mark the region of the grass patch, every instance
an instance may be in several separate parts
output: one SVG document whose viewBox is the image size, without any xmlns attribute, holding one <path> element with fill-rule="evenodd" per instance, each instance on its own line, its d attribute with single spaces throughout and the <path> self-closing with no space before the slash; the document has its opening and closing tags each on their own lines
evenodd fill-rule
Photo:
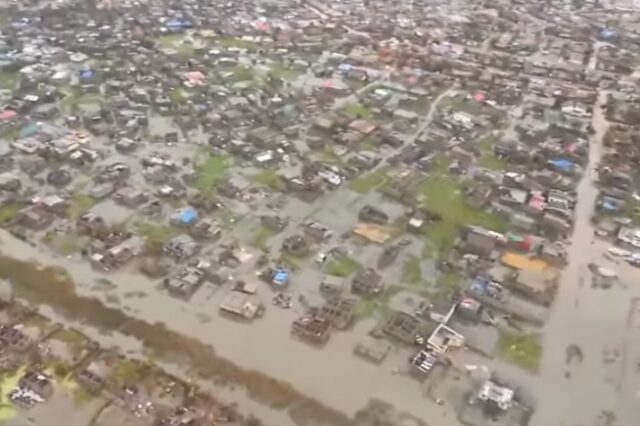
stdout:
<svg viewBox="0 0 640 426">
<path fill-rule="evenodd" d="M 279 191 L 284 189 L 284 185 L 280 177 L 275 170 L 265 169 L 250 177 L 250 181 L 259 185 L 275 190 Z"/>
<path fill-rule="evenodd" d="M 168 34 L 170 35 L 165 35 L 158 38 L 157 42 L 160 48 L 165 49 L 172 49 L 182 55 L 186 55 L 188 56 L 193 55 L 195 51 L 194 47 L 183 42 L 185 38 L 183 34 Z"/>
<path fill-rule="evenodd" d="M 171 227 L 149 222 L 144 222 L 146 223 L 141 223 L 136 226 L 136 231 L 142 236 L 149 242 L 153 244 L 163 245 L 177 235 L 177 231 Z"/>
<path fill-rule="evenodd" d="M 503 232 L 506 227 L 504 220 L 498 215 L 468 206 L 460 183 L 450 177 L 442 176 L 429 179 L 421 185 L 420 193 L 422 206 L 441 216 L 442 220 L 431 225 L 427 229 L 426 233 L 431 242 L 434 249 L 440 251 L 448 251 L 452 246 L 459 233 L 461 227 L 470 224 L 479 226 L 499 232 Z"/>
<path fill-rule="evenodd" d="M 0 374 L 0 424 L 3 424 L 18 415 L 17 409 L 11 404 L 4 402 L 8 400 L 7 396 L 15 386 L 16 387 L 20 379 L 26 370 L 26 367 L 22 367 L 13 373 L 9 372 Z"/>
<path fill-rule="evenodd" d="M 18 88 L 20 81 L 20 74 L 17 72 L 0 72 L 0 90 L 14 91 Z"/>
<path fill-rule="evenodd" d="M 0 208 L 0 225 L 2 225 L 12 221 L 17 217 L 21 209 L 19 205 L 15 204 L 8 204 Z"/>
<path fill-rule="evenodd" d="M 174 88 L 169 92 L 168 96 L 170 100 L 174 103 L 178 104 L 182 104 L 186 102 L 186 97 L 182 89 L 178 88 Z"/>
<path fill-rule="evenodd" d="M 82 250 L 89 242 L 89 238 L 78 235 L 74 233 L 68 233 L 70 234 L 58 235 L 54 236 L 49 243 L 52 248 L 59 253 L 66 256 L 74 254 Z"/>
<path fill-rule="evenodd" d="M 288 253 L 282 253 L 279 259 L 279 263 L 283 266 L 292 270 L 299 270 L 303 268 L 306 260 L 305 258 L 296 256 L 292 254 Z"/>
<path fill-rule="evenodd" d="M 343 256 L 332 260 L 326 265 L 325 270 L 327 274 L 331 275 L 345 278 L 350 276 L 359 268 L 359 263 L 355 260 L 347 256 Z"/>
<path fill-rule="evenodd" d="M 386 180 L 386 176 L 384 171 L 378 170 L 380 171 L 375 171 L 361 175 L 352 180 L 348 185 L 351 190 L 358 193 L 365 194 L 372 190 L 377 188 L 384 184 Z"/>
<path fill-rule="evenodd" d="M 420 264 L 420 259 L 414 256 L 410 256 L 403 265 L 401 277 L 402 283 L 407 284 L 414 286 L 419 285 L 422 280 L 422 276 Z"/>
<path fill-rule="evenodd" d="M 370 116 L 372 112 L 370 108 L 360 103 L 351 103 L 346 105 L 342 110 L 348 115 L 355 118 L 366 118 Z"/>
<path fill-rule="evenodd" d="M 76 88 L 72 88 L 63 92 L 67 95 L 60 101 L 60 109 L 64 111 L 71 111 L 78 108 L 82 106 L 93 105 L 100 106 L 104 100 L 104 98 L 101 94 L 97 93 L 82 93 Z"/>
<path fill-rule="evenodd" d="M 283 80 L 290 80 L 288 81 L 295 80 L 299 74 L 296 70 L 290 69 L 278 64 L 271 67 L 270 73 L 273 77 L 282 79 Z"/>
<path fill-rule="evenodd" d="M 222 156 L 211 156 L 203 162 L 197 165 L 195 169 L 197 174 L 196 180 L 194 186 L 203 193 L 211 193 L 215 188 L 216 184 L 226 176 L 228 166 L 226 157 Z"/>
<path fill-rule="evenodd" d="M 225 71 L 232 74 L 226 78 L 232 82 L 240 82 L 249 81 L 254 79 L 254 73 L 252 69 L 244 65 L 239 64 L 237 65 L 228 67 L 224 67 L 223 71 Z"/>
<path fill-rule="evenodd" d="M 260 250 L 265 251 L 269 250 L 267 244 L 269 239 L 274 235 L 273 231 L 267 227 L 261 226 L 256 232 L 253 236 L 249 243 L 253 247 Z"/>
<path fill-rule="evenodd" d="M 96 200 L 87 194 L 76 194 L 71 198 L 68 210 L 68 214 L 72 219 L 76 219 L 96 204 Z"/>
<path fill-rule="evenodd" d="M 507 168 L 507 164 L 506 160 L 496 157 L 493 151 L 494 144 L 499 141 L 502 135 L 501 133 L 488 135 L 477 142 L 477 148 L 480 153 L 479 163 L 480 167 L 492 170 L 503 170 Z"/>
<path fill-rule="evenodd" d="M 537 336 L 533 334 L 518 333 L 512 332 L 503 332 L 500 337 L 498 344 L 498 351 L 501 357 L 510 362 L 524 369 L 534 372 L 538 370 L 543 351 L 542 347 Z"/>
<path fill-rule="evenodd" d="M 224 37 L 218 40 L 219 45 L 225 48 L 232 48 L 251 49 L 257 47 L 257 45 L 255 42 L 234 37 Z"/>
</svg>

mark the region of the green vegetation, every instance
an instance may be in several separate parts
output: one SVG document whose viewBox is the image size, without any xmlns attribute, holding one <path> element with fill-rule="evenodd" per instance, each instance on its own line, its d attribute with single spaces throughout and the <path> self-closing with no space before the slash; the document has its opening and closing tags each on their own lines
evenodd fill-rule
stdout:
<svg viewBox="0 0 640 426">
<path fill-rule="evenodd" d="M 254 73 L 252 69 L 244 65 L 239 64 L 234 66 L 228 67 L 224 67 L 223 70 L 231 73 L 231 77 L 229 79 L 233 82 L 240 82 L 249 81 L 254 79 Z"/>
<path fill-rule="evenodd" d="M 226 157 L 222 156 L 210 156 L 209 158 L 195 167 L 197 175 L 196 181 L 194 185 L 197 189 L 204 193 L 209 193 L 214 191 L 216 184 L 224 178 L 226 174 L 228 166 Z"/>
<path fill-rule="evenodd" d="M 410 256 L 403 265 L 401 278 L 403 284 L 415 286 L 420 284 L 422 280 L 422 275 L 421 270 L 420 259 L 414 256 Z"/>
<path fill-rule="evenodd" d="M 140 363 L 130 359 L 125 359 L 119 362 L 113 373 L 114 378 L 124 384 L 134 384 L 139 381 L 143 379 L 148 371 L 148 366 L 140 364 Z"/>
<path fill-rule="evenodd" d="M 224 37 L 219 40 L 218 43 L 221 46 L 227 48 L 232 48 L 251 49 L 256 47 L 257 45 L 255 42 L 241 39 L 242 38 L 230 37 Z"/>
<path fill-rule="evenodd" d="M 19 85 L 20 81 L 20 74 L 17 72 L 0 72 L 0 90 L 6 90 L 13 91 L 17 89 Z"/>
<path fill-rule="evenodd" d="M 69 328 L 64 327 L 66 328 L 62 328 L 55 332 L 52 338 L 67 343 L 71 345 L 81 345 L 89 341 L 88 338 L 79 332 Z"/>
<path fill-rule="evenodd" d="M 253 247 L 259 249 L 263 251 L 267 251 L 268 249 L 267 245 L 268 241 L 274 234 L 272 230 L 266 227 L 262 226 L 256 231 L 249 244 Z"/>
<path fill-rule="evenodd" d="M 506 161 L 495 156 L 493 152 L 493 146 L 501 139 L 502 134 L 497 134 L 488 135 L 477 142 L 477 147 L 480 153 L 479 166 L 491 170 L 504 170 L 508 166 Z"/>
<path fill-rule="evenodd" d="M 505 223 L 498 215 L 481 210 L 475 209 L 467 205 L 461 184 L 451 177 L 447 176 L 439 176 L 427 180 L 421 187 L 420 191 L 422 198 L 421 203 L 424 208 L 440 215 L 442 219 L 427 228 L 427 235 L 435 249 L 439 251 L 448 251 L 452 246 L 459 233 L 461 227 L 468 224 L 480 226 L 499 232 L 505 231 Z"/>
<path fill-rule="evenodd" d="M 280 264 L 285 267 L 294 270 L 299 270 L 304 266 L 305 258 L 296 256 L 290 253 L 282 253 L 279 259 Z"/>
<path fill-rule="evenodd" d="M 179 104 L 181 104 L 186 102 L 186 97 L 182 89 L 178 88 L 174 88 L 169 92 L 168 96 L 170 100 L 174 103 Z"/>
<path fill-rule="evenodd" d="M 512 332 L 503 332 L 498 343 L 498 351 L 501 357 L 510 362 L 524 369 L 534 372 L 538 370 L 543 351 L 542 347 L 537 336 L 533 334 L 529 334 Z"/>
<path fill-rule="evenodd" d="M 282 181 L 276 171 L 271 169 L 265 169 L 250 177 L 250 180 L 255 183 L 268 188 L 279 191 L 282 190 L 284 186 Z"/>
<path fill-rule="evenodd" d="M 72 219 L 76 219 L 88 210 L 95 205 L 96 201 L 95 199 L 86 194 L 78 193 L 73 195 L 71 199 L 69 204 L 68 213 Z"/>
<path fill-rule="evenodd" d="M 10 420 L 18 414 L 17 408 L 10 404 L 6 404 L 4 399 L 18 383 L 25 371 L 25 366 L 12 373 L 8 372 L 0 374 L 0 423 L 8 422 Z"/>
<path fill-rule="evenodd" d="M 384 184 L 386 180 L 386 176 L 385 171 L 381 170 L 377 170 L 372 172 L 361 175 L 354 179 L 349 183 L 349 187 L 352 191 L 357 192 L 363 194 L 367 193 L 376 188 Z"/>
<path fill-rule="evenodd" d="M 294 80 L 298 77 L 299 73 L 295 70 L 288 68 L 283 67 L 285 66 L 279 65 L 275 65 L 270 68 L 270 73 L 273 77 L 282 79 L 283 80 Z"/>
<path fill-rule="evenodd" d="M 60 109 L 64 111 L 72 111 L 84 105 L 95 105 L 100 106 L 104 99 L 102 95 L 98 93 L 83 93 L 76 87 L 66 87 L 61 91 L 66 95 L 60 102 Z"/>
<path fill-rule="evenodd" d="M 74 254 L 82 250 L 89 242 L 89 238 L 81 236 L 72 232 L 67 234 L 56 235 L 50 240 L 49 244 L 54 250 L 61 254 L 66 256 Z"/>
<path fill-rule="evenodd" d="M 15 219 L 18 215 L 21 209 L 19 205 L 15 204 L 8 204 L 0 208 L 0 224 L 4 224 L 10 222 Z"/>
<path fill-rule="evenodd" d="M 365 295 L 360 298 L 355 313 L 356 318 L 360 319 L 369 318 L 375 316 L 379 318 L 385 318 L 390 313 L 389 302 L 396 294 L 403 290 L 403 286 L 394 285 L 386 287 L 381 294 L 375 295 Z"/>
<path fill-rule="evenodd" d="M 191 45 L 184 43 L 185 38 L 183 34 L 171 34 L 162 36 L 157 39 L 158 45 L 163 49 L 172 49 L 182 55 L 189 56 L 193 55 L 195 50 Z"/>
<path fill-rule="evenodd" d="M 146 222 L 138 224 L 135 228 L 137 232 L 142 236 L 150 243 L 155 244 L 162 245 L 170 240 L 177 235 L 177 231 L 169 226 L 164 226 L 156 223 Z"/>
<path fill-rule="evenodd" d="M 344 106 L 343 111 L 347 114 L 355 118 L 366 118 L 370 116 L 372 112 L 370 108 L 360 103 L 351 103 Z"/>
<path fill-rule="evenodd" d="M 327 274 L 340 277 L 348 277 L 352 275 L 359 267 L 359 263 L 355 260 L 347 256 L 341 256 L 341 257 L 331 260 L 326 266 L 325 270 Z"/>
</svg>

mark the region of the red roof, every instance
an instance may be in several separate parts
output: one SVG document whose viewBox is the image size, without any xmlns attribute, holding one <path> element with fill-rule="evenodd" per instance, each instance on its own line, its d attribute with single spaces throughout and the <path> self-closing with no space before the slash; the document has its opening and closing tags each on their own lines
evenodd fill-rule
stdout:
<svg viewBox="0 0 640 426">
<path fill-rule="evenodd" d="M 479 103 L 482 103 L 486 101 L 486 95 L 484 92 L 478 91 L 473 94 L 473 100 Z"/>
<path fill-rule="evenodd" d="M 6 109 L 8 110 L 6 110 L 0 111 L 0 121 L 8 121 L 12 120 L 16 118 L 18 114 L 15 111 Z"/>
</svg>

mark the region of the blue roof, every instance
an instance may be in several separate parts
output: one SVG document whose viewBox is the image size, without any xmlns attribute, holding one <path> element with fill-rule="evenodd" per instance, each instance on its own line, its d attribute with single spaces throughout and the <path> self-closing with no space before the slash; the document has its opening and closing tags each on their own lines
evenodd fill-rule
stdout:
<svg viewBox="0 0 640 426">
<path fill-rule="evenodd" d="M 602 39 L 609 39 L 614 38 L 618 35 L 617 31 L 614 30 L 609 28 L 604 28 L 599 34 Z"/>
<path fill-rule="evenodd" d="M 283 285 L 287 284 L 289 279 L 289 272 L 283 269 L 278 269 L 280 270 L 277 270 L 273 277 L 272 282 L 277 285 Z"/>
<path fill-rule="evenodd" d="M 184 224 L 188 224 L 194 222 L 197 218 L 197 213 L 194 209 L 190 208 L 186 208 L 188 209 L 185 209 L 180 213 L 179 218 L 180 222 Z"/>
<path fill-rule="evenodd" d="M 88 80 L 86 79 L 91 79 L 93 75 L 93 72 L 90 70 L 84 70 L 80 72 L 80 77 L 83 79 Z"/>
<path fill-rule="evenodd" d="M 558 158 L 559 159 L 554 159 L 549 162 L 555 167 L 559 169 L 564 171 L 568 171 L 572 170 L 575 166 L 575 164 L 570 161 L 566 159 Z"/>
</svg>

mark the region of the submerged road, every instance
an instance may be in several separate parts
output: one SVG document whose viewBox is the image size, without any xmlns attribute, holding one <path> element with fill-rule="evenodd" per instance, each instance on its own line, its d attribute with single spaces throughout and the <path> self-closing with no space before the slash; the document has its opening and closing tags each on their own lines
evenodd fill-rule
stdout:
<svg viewBox="0 0 640 426">
<path fill-rule="evenodd" d="M 569 262 L 563 274 L 558 293 L 544 336 L 545 353 L 537 386 L 538 404 L 531 426 L 568 426 L 617 425 L 625 426 L 635 424 L 633 414 L 638 415 L 637 375 L 629 375 L 628 365 L 633 361 L 627 339 L 630 301 L 638 291 L 631 281 L 628 286 L 616 286 L 609 290 L 592 288 L 588 263 L 607 264 L 601 253 L 607 248 L 606 243 L 594 241 L 591 219 L 598 192 L 595 182 L 597 178 L 596 168 L 603 154 L 603 138 L 608 126 L 601 107 L 606 101 L 607 92 L 601 92 L 594 108 L 592 125 L 596 131 L 591 140 L 588 165 L 577 189 L 578 200 L 576 209 L 575 226 L 569 250 Z M 583 359 L 568 361 L 567 350 L 570 345 L 577 345 L 584 355 Z M 629 266 L 621 265 L 615 269 L 629 268 L 625 273 L 636 274 Z M 610 413 L 614 413 L 616 421 L 609 423 L 613 418 Z"/>
</svg>

